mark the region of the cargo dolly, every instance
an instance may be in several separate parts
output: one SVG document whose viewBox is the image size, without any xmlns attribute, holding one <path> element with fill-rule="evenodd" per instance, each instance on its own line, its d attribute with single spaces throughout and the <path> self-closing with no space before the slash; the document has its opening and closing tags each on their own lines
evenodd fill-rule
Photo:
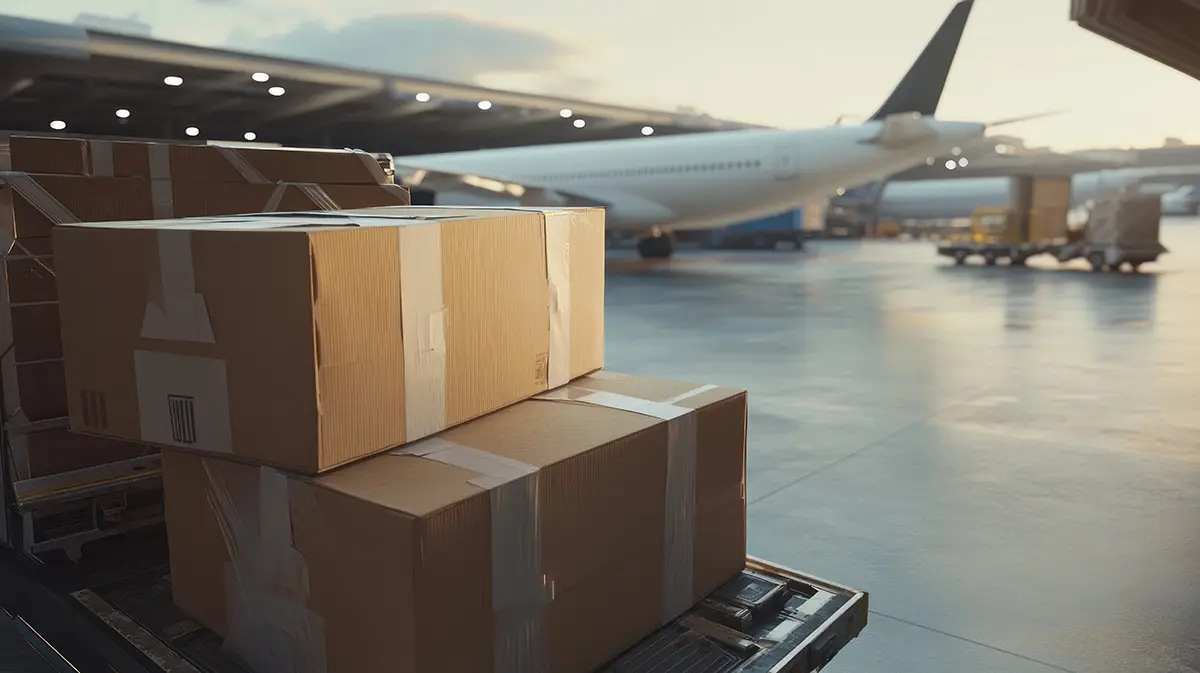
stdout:
<svg viewBox="0 0 1200 673">
<path fill-rule="evenodd" d="M 744 572 L 691 609 L 602 668 L 598 673 L 676 673 L 680 671 L 702 671 L 709 673 L 808 673 L 819 670 L 864 629 L 868 616 L 868 594 L 749 557 Z M 72 592 L 72 601 L 89 622 L 132 654 L 148 673 L 246 673 L 246 669 L 222 652 L 222 640 L 173 606 L 167 566 L 160 566 Z"/>
<path fill-rule="evenodd" d="M 937 250 L 939 255 L 952 258 L 956 265 L 962 265 L 974 257 L 981 258 L 986 266 L 995 266 L 1001 261 L 1007 261 L 1010 266 L 1025 266 L 1029 259 L 1038 255 L 1049 254 L 1062 264 L 1077 259 L 1085 259 L 1095 272 L 1107 271 L 1118 272 L 1126 268 L 1136 273 L 1143 264 L 1154 261 L 1168 249 L 1159 244 L 1136 246 L 1093 246 L 1082 242 L 1078 243 L 1018 244 L 962 242 L 940 245 Z"/>
<path fill-rule="evenodd" d="M 978 209 L 972 216 L 970 240 L 938 246 L 938 254 L 952 258 L 957 266 L 974 257 L 981 257 L 987 266 L 994 266 L 1001 260 L 1008 260 L 1010 266 L 1023 266 L 1034 256 L 1049 254 L 1062 264 L 1079 258 L 1086 260 L 1094 272 L 1119 272 L 1125 268 L 1138 272 L 1143 264 L 1154 261 L 1168 250 L 1159 241 L 1161 217 L 1161 199 L 1156 195 L 1116 192 L 1092 203 L 1088 222 L 1082 230 L 1056 240 L 1040 242 L 1028 242 L 1028 227 L 1013 221 L 1012 213 L 1005 209 Z"/>
</svg>

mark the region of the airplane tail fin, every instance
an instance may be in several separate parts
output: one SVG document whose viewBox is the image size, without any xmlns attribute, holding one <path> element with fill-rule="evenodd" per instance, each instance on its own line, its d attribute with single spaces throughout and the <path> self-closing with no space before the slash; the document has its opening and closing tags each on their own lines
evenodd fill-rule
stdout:
<svg viewBox="0 0 1200 673">
<path fill-rule="evenodd" d="M 936 111 L 970 13 L 975 0 L 961 0 L 951 11 L 943 23 L 900 82 L 876 113 L 870 117 L 870 121 L 877 121 L 898 113 L 916 113 L 932 117 Z"/>
</svg>

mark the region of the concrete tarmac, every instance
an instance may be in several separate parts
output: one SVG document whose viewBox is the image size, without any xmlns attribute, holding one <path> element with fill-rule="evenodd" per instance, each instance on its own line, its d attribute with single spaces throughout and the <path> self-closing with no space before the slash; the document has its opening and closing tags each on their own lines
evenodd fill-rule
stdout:
<svg viewBox="0 0 1200 673">
<path fill-rule="evenodd" d="M 607 368 L 686 381 L 745 387 L 751 400 L 748 470 L 750 553 L 870 592 L 873 611 L 868 628 L 826 670 L 832 673 L 1183 673 L 1200 671 L 1200 220 L 1167 220 L 1162 238 L 1172 252 L 1137 275 L 1092 274 L 1086 267 L 1036 260 L 1030 269 L 953 265 L 936 256 L 933 243 L 816 242 L 805 252 L 685 252 L 667 264 L 644 264 L 623 251 L 610 254 L 607 296 Z"/>
</svg>

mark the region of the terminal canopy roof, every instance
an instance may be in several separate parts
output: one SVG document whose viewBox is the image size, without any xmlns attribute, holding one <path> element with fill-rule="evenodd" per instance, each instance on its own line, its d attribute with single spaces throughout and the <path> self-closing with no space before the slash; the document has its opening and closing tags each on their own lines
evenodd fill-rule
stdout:
<svg viewBox="0 0 1200 673">
<path fill-rule="evenodd" d="M 640 109 L 504 91 L 179 44 L 70 25 L 0 16 L 0 130 L 52 132 L 51 122 L 63 122 L 68 133 L 184 140 L 190 126 L 197 130 L 196 139 L 241 141 L 249 131 L 257 141 L 299 146 L 352 147 L 374 152 L 413 154 L 576 141 L 640 137 L 647 126 L 656 135 L 745 128 L 749 125 L 720 121 L 704 115 Z"/>
<path fill-rule="evenodd" d="M 1072 0 L 1072 19 L 1086 29 L 1200 80 L 1200 0 Z"/>
</svg>

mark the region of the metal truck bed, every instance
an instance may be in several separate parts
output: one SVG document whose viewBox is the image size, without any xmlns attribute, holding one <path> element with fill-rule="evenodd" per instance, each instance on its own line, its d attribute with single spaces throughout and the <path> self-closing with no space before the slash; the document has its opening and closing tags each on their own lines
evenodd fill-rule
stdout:
<svg viewBox="0 0 1200 673">
<path fill-rule="evenodd" d="M 682 616 L 605 666 L 599 673 L 807 673 L 823 666 L 864 629 L 868 615 L 866 594 L 749 557 L 744 573 Z M 93 662 L 99 648 L 110 650 L 102 658 L 113 670 L 130 673 L 246 673 L 246 669 L 222 652 L 222 640 L 173 606 L 163 536 L 155 531 L 95 542 L 111 548 L 86 554 L 80 564 L 57 564 L 41 568 L 35 573 L 73 615 L 71 621 L 45 615 L 42 623 L 73 621 L 94 632 L 86 653 Z M 59 648 L 65 662 L 80 651 L 79 643 Z M 57 643 L 52 634 L 46 634 L 46 643 Z M 108 642 L 96 648 L 97 637 Z M 112 651 L 120 650 L 119 664 Z M 16 618 L 20 607 L 10 608 Z"/>
</svg>

